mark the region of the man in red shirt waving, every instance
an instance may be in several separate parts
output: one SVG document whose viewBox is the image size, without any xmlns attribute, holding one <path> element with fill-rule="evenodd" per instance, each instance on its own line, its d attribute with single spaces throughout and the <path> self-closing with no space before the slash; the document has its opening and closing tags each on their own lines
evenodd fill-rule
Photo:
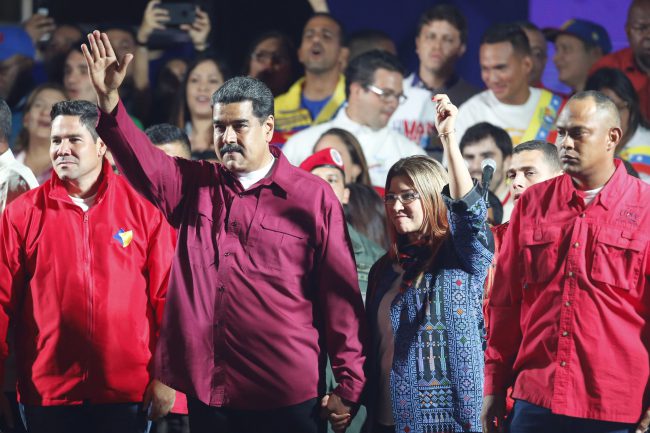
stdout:
<svg viewBox="0 0 650 433">
<path fill-rule="evenodd" d="M 559 149 L 564 175 L 531 187 L 516 203 L 502 247 L 495 280 L 502 283 L 494 287 L 488 307 L 491 324 L 485 367 L 485 397 L 482 418 L 484 432 L 496 431 L 495 420 L 502 431 L 506 388 L 513 386 L 514 409 L 509 419 L 511 432 L 626 432 L 638 427 L 642 432 L 650 422 L 650 386 L 650 343 L 648 339 L 650 254 L 648 244 L 650 230 L 650 188 L 626 173 L 624 166 L 612 157 L 622 134 L 619 115 L 613 102 L 600 93 L 589 91 L 573 95 L 557 122 Z"/>
</svg>

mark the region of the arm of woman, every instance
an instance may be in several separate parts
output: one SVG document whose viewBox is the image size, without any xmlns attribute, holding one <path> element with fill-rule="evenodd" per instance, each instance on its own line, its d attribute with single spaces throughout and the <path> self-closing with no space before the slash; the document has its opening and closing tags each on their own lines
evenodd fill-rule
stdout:
<svg viewBox="0 0 650 433">
<path fill-rule="evenodd" d="M 449 181 L 449 186 L 451 198 L 455 200 L 460 199 L 470 192 L 473 186 L 473 182 L 466 164 L 460 151 L 455 130 L 455 124 L 458 113 L 458 108 L 450 102 L 449 97 L 444 94 L 438 94 L 433 97 L 433 101 L 437 104 L 435 124 L 441 141 L 448 165 Z"/>
</svg>

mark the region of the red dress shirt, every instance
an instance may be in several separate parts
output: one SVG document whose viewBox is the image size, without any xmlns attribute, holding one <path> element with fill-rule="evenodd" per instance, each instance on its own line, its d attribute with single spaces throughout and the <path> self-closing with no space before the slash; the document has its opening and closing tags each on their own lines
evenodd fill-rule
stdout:
<svg viewBox="0 0 650 433">
<path fill-rule="evenodd" d="M 275 408 L 297 404 L 318 396 L 319 366 L 324 368 L 323 342 L 327 348 L 338 387 L 333 391 L 347 400 L 358 401 L 365 382 L 363 346 L 365 318 L 352 249 L 347 233 L 342 207 L 326 182 L 290 164 L 277 148 L 270 147 L 277 159 L 270 175 L 246 191 L 234 176 L 220 164 L 169 157 L 151 145 L 147 137 L 132 123 L 121 102 L 112 114 L 100 113 L 97 131 L 110 148 L 121 172 L 132 185 L 159 208 L 179 233 L 155 363 L 156 376 L 172 387 L 209 405 L 253 410 Z"/>
<path fill-rule="evenodd" d="M 601 68 L 613 68 L 618 69 L 625 73 L 632 83 L 638 95 L 639 99 L 640 109 L 645 119 L 650 119 L 650 79 L 647 73 L 639 69 L 635 61 L 632 49 L 628 47 L 610 54 L 603 57 L 591 68 L 591 74 Z"/>
<path fill-rule="evenodd" d="M 648 241 L 650 237 L 650 187 L 627 174 L 621 161 L 616 161 L 616 173 L 587 207 L 567 174 L 529 188 L 517 202 L 500 251 L 495 280 L 488 306 L 490 321 L 485 372 L 485 394 L 504 392 L 514 382 L 513 397 L 551 409 L 553 413 L 576 417 L 635 424 L 650 404 L 650 355 L 650 301 Z"/>
</svg>

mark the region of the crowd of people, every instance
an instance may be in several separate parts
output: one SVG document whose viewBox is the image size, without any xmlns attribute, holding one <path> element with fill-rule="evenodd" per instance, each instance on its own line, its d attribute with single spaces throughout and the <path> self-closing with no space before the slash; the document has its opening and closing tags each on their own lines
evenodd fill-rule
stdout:
<svg viewBox="0 0 650 433">
<path fill-rule="evenodd" d="M 193 22 L 179 25 L 187 43 L 162 50 L 154 37 L 165 32 L 171 14 L 159 0 L 150 0 L 137 30 L 122 25 L 87 31 L 37 13 L 21 25 L 0 27 L 0 379 L 0 429 L 18 432 L 302 433 L 567 432 L 645 432 L 650 426 L 650 238 L 650 185 L 650 0 L 632 0 L 626 22 L 629 47 L 614 52 L 605 27 L 577 17 L 556 28 L 540 29 L 531 22 L 498 23 L 482 34 L 479 59 L 484 91 L 463 80 L 455 66 L 466 50 L 469 30 L 461 10 L 449 3 L 432 6 L 415 22 L 418 68 L 406 72 L 389 35 L 374 29 L 348 35 L 323 0 L 314 0 L 299 46 L 279 30 L 256 37 L 242 66 L 229 65 L 210 45 L 211 18 L 196 6 Z M 548 42 L 555 45 L 554 65 L 571 94 L 555 92 L 542 84 Z"/>
</svg>

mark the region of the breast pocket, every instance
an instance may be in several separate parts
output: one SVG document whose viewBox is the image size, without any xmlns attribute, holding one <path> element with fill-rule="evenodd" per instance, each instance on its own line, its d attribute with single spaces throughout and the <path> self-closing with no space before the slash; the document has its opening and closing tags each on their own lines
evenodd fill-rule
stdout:
<svg viewBox="0 0 650 433">
<path fill-rule="evenodd" d="M 603 227 L 599 232 L 594 245 L 593 263 L 591 269 L 591 276 L 593 280 L 628 291 L 636 287 L 640 276 L 643 256 L 647 241 L 636 233 L 624 230 Z"/>
<path fill-rule="evenodd" d="M 561 232 L 561 228 L 536 228 L 538 229 L 522 231 L 521 242 L 523 253 L 524 277 L 526 283 L 544 283 L 550 281 L 558 271 L 560 266 L 558 252 L 560 242 Z"/>
<path fill-rule="evenodd" d="M 256 265 L 260 269 L 267 268 L 276 271 L 280 271 L 287 276 L 299 277 L 311 268 L 313 252 L 310 246 L 307 230 L 289 219 L 267 215 L 261 222 L 261 238 L 251 253 Z"/>
</svg>

